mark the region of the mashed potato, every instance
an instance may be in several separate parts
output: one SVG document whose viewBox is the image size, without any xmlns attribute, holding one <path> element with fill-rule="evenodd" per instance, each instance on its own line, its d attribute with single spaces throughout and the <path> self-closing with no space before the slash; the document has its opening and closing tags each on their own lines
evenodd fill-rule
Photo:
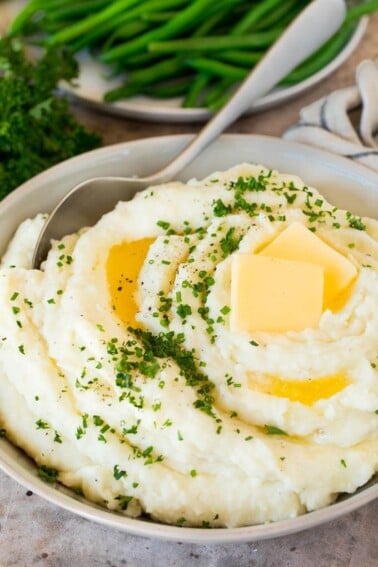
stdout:
<svg viewBox="0 0 378 567">
<path fill-rule="evenodd" d="M 121 203 L 94 226 L 55 242 L 42 271 L 30 270 L 31 252 L 43 220 L 42 215 L 21 225 L 1 263 L 0 278 L 0 429 L 36 461 L 41 477 L 82 491 L 86 498 L 134 517 L 144 513 L 157 520 L 179 525 L 233 527 L 289 518 L 330 504 L 340 492 L 352 492 L 372 478 L 378 467 L 378 221 L 356 217 L 327 203 L 315 189 L 306 187 L 299 178 L 245 164 L 184 185 L 177 182 L 147 189 L 129 202 Z M 257 251 L 293 222 L 302 223 L 355 264 L 359 275 L 341 304 L 323 312 L 317 327 L 291 333 L 230 332 L 230 265 L 233 253 Z"/>
</svg>

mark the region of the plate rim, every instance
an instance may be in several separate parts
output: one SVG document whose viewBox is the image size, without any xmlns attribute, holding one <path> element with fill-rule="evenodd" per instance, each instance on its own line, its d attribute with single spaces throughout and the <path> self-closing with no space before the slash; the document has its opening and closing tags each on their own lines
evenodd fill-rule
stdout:
<svg viewBox="0 0 378 567">
<path fill-rule="evenodd" d="M 2 452 L 2 447 L 8 446 L 22 453 L 23 457 L 27 458 L 25 453 L 6 439 L 0 439 L 0 469 L 23 486 L 33 491 L 47 501 L 86 519 L 135 535 L 155 538 L 168 541 L 182 541 L 201 544 L 249 542 L 289 535 L 329 522 L 378 498 L 378 481 L 371 486 L 363 487 L 346 499 L 332 504 L 318 510 L 285 520 L 264 524 L 233 528 L 214 528 L 207 530 L 199 528 L 183 527 L 131 518 L 97 507 L 89 502 L 81 501 L 58 488 L 44 483 L 38 478 L 37 474 L 17 462 L 12 462 L 13 458 Z M 6 213 L 7 208 L 16 205 L 18 200 L 26 198 L 40 183 L 56 176 L 72 165 L 83 165 L 90 155 L 93 161 L 100 156 L 110 161 L 115 152 L 119 157 L 134 146 L 143 146 L 147 142 L 152 145 L 174 143 L 192 138 L 191 133 L 174 135 L 150 137 L 111 145 L 87 152 L 60 163 L 27 181 L 0 202 L 0 217 Z M 232 139 L 249 139 L 255 143 L 262 141 L 285 146 L 293 151 L 298 150 L 305 154 L 314 152 L 320 158 L 330 158 L 337 163 L 347 163 L 358 173 L 378 180 L 378 174 L 364 166 L 348 159 L 317 148 L 275 137 L 249 134 L 225 134 L 220 138 L 232 143 Z"/>
</svg>

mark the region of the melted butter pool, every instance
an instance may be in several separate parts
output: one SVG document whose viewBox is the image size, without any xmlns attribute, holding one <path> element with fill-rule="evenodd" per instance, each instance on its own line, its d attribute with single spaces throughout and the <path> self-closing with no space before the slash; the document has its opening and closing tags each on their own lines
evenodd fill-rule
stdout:
<svg viewBox="0 0 378 567">
<path fill-rule="evenodd" d="M 108 286 L 114 310 L 119 319 L 127 326 L 137 327 L 141 327 L 140 323 L 136 321 L 136 315 L 139 309 L 135 296 L 138 284 L 138 277 L 146 257 L 149 249 L 155 238 L 144 238 L 139 240 L 123 242 L 112 247 L 109 252 L 106 265 L 106 270 Z"/>
<path fill-rule="evenodd" d="M 249 387 L 253 390 L 279 397 L 287 398 L 291 401 L 302 403 L 309 406 L 320 400 L 329 398 L 343 390 L 350 383 L 342 373 L 318 378 L 302 380 L 295 380 L 283 379 L 277 376 L 268 375 L 261 379 L 249 376 Z"/>
</svg>

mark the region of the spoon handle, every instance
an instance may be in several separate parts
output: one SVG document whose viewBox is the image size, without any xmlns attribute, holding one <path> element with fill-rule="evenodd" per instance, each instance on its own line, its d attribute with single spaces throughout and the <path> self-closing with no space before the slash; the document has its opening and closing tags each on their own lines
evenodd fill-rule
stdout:
<svg viewBox="0 0 378 567">
<path fill-rule="evenodd" d="M 346 10 L 345 0 L 315 0 L 304 9 L 268 51 L 261 61 L 250 73 L 229 101 L 207 124 L 184 150 L 170 163 L 158 172 L 145 180 L 164 182 L 170 180 L 187 165 L 213 140 L 250 107 L 252 103 L 267 93 L 284 77 L 330 38 L 339 28 L 345 18 Z"/>
</svg>

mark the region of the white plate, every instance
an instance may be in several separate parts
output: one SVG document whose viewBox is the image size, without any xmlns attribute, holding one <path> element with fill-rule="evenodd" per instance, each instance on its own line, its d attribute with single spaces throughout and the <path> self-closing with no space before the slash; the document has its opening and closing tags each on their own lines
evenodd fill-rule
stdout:
<svg viewBox="0 0 378 567">
<path fill-rule="evenodd" d="M 262 163 L 271 168 L 276 168 L 283 172 L 299 174 L 309 185 L 315 185 L 333 204 L 349 209 L 357 215 L 368 215 L 378 218 L 378 176 L 366 168 L 351 161 L 322 151 L 283 140 L 259 136 L 237 135 L 224 135 L 183 171 L 179 179 L 186 180 L 194 176 L 202 177 L 218 169 L 224 169 L 243 161 Z M 376 478 L 352 495 L 346 495 L 336 503 L 323 509 L 295 518 L 275 523 L 231 529 L 212 529 L 182 528 L 129 518 L 100 508 L 59 485 L 52 487 L 38 478 L 35 465 L 19 450 L 14 447 L 5 439 L 0 439 L 0 467 L 13 478 L 49 501 L 88 519 L 135 534 L 166 539 L 200 543 L 250 541 L 279 536 L 299 531 L 334 519 L 359 507 L 378 497 L 378 479 Z M 6 245 L 20 221 L 39 212 L 51 210 L 61 197 L 76 184 L 90 177 L 101 175 L 120 175 L 147 174 L 161 167 L 189 142 L 190 136 L 170 136 L 136 141 L 103 148 L 72 159 L 50 169 L 26 183 L 0 203 L 0 255 L 4 252 Z"/>
<path fill-rule="evenodd" d="M 103 97 L 106 92 L 120 85 L 121 81 L 117 78 L 110 81 L 104 78 L 109 72 L 109 68 L 102 65 L 88 56 L 80 55 L 80 76 L 75 88 L 65 86 L 66 90 L 74 97 L 82 102 L 107 113 L 144 120 L 160 122 L 195 122 L 207 120 L 210 115 L 209 110 L 202 108 L 181 108 L 181 98 L 163 99 L 157 99 L 145 96 L 140 96 L 112 103 L 103 103 Z M 285 87 L 278 87 L 252 105 L 249 112 L 261 111 L 280 104 L 297 96 L 326 78 L 339 67 L 351 54 L 356 48 L 365 33 L 368 22 L 368 17 L 363 17 L 358 23 L 354 32 L 339 54 L 325 67 L 310 77 L 293 86 Z M 25 0 L 8 0 L 0 5 L 0 31 L 5 30 L 19 10 L 25 4 Z"/>
</svg>

